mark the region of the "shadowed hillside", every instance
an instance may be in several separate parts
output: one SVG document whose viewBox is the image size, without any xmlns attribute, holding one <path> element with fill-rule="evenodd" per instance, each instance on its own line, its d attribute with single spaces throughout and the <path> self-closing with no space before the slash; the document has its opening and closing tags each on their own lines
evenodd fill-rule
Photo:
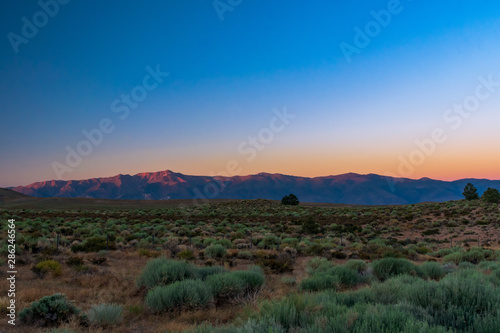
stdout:
<svg viewBox="0 0 500 333">
<path fill-rule="evenodd" d="M 8 202 L 25 199 L 31 198 L 27 195 L 8 189 L 2 188 L 0 188 L 0 203 Z"/>
</svg>

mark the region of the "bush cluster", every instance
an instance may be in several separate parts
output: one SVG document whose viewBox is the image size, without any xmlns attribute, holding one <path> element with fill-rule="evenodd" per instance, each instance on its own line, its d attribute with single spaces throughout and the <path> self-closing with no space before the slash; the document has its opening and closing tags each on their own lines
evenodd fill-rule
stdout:
<svg viewBox="0 0 500 333">
<path fill-rule="evenodd" d="M 204 252 L 205 257 L 211 259 L 220 259 L 224 258 L 227 254 L 227 250 L 226 249 L 223 245 L 219 244 L 214 244 L 216 245 L 211 245 L 206 248 Z"/>
<path fill-rule="evenodd" d="M 449 262 L 453 263 L 457 265 L 461 263 L 466 262 L 474 264 L 477 264 L 485 260 L 491 260 L 495 258 L 495 254 L 492 250 L 475 247 L 467 251 L 463 251 L 453 252 L 448 254 L 443 257 L 443 262 Z"/>
<path fill-rule="evenodd" d="M 20 321 L 26 324 L 45 326 L 54 326 L 64 322 L 68 322 L 73 315 L 78 315 L 81 311 L 69 302 L 64 294 L 55 294 L 50 296 L 46 296 L 32 303 L 29 307 L 24 309 L 19 314 Z"/>
<path fill-rule="evenodd" d="M 312 276 L 303 280 L 300 285 L 300 289 L 304 291 L 318 291 L 330 289 L 334 290 L 339 289 L 346 289 L 365 282 L 367 281 L 366 273 L 367 265 L 361 260 L 353 260 L 349 261 L 344 265 L 336 265 L 328 261 L 324 258 L 313 258 L 310 262 L 306 270 Z"/>
<path fill-rule="evenodd" d="M 182 281 L 178 281 L 170 285 L 157 287 L 149 291 L 146 297 L 146 305 L 156 312 L 169 311 L 176 309 L 180 310 L 202 308 L 207 306 L 213 299 L 211 291 L 207 284 L 200 280 L 195 280 L 190 279 Z"/>
<path fill-rule="evenodd" d="M 107 237 L 98 236 L 87 239 L 83 243 L 77 244 L 71 246 L 71 250 L 74 252 L 88 252 L 86 253 L 94 252 L 98 252 L 102 250 L 111 249 L 116 249 L 114 242 L 110 241 L 108 242 L 106 238 Z"/>
<path fill-rule="evenodd" d="M 121 305 L 111 304 L 100 304 L 92 306 L 88 313 L 88 319 L 91 324 L 98 326 L 104 326 L 102 327 L 113 326 L 118 324 L 122 321 L 123 308 Z"/>
<path fill-rule="evenodd" d="M 424 262 L 419 266 L 420 272 L 422 277 L 435 280 L 438 280 L 445 276 L 446 274 L 445 270 L 439 263 L 435 262 Z"/>
<path fill-rule="evenodd" d="M 137 280 L 137 284 L 139 287 L 144 286 L 148 288 L 153 288 L 157 286 L 167 285 L 175 282 L 187 279 L 194 279 L 198 278 L 199 274 L 197 267 L 184 261 L 171 260 L 164 257 L 160 257 L 149 261 L 146 265 L 141 274 Z"/>
<path fill-rule="evenodd" d="M 419 268 L 409 260 L 398 258 L 382 258 L 384 259 L 377 260 L 372 263 L 373 273 L 379 280 L 384 281 L 392 277 L 399 275 L 405 274 L 415 276 L 422 274 Z"/>
<path fill-rule="evenodd" d="M 314 293 L 293 294 L 283 299 L 264 302 L 257 313 L 241 325 L 237 326 L 216 327 L 207 325 L 193 329 L 193 333 L 295 332 L 314 332 L 321 333 L 334 332 L 365 333 L 382 332 L 435 333 L 474 332 L 497 333 L 500 326 L 500 288 L 494 284 L 490 276 L 482 273 L 475 269 L 463 269 L 447 275 L 438 281 L 423 279 L 405 274 L 389 278 L 383 282 L 374 283 L 371 287 L 340 293 L 329 291 Z M 498 269 L 498 263 L 480 264 L 485 269 Z M 401 268 L 408 265 L 397 263 Z"/>
<path fill-rule="evenodd" d="M 213 303 L 221 304 L 227 301 L 260 289 L 265 281 L 264 275 L 261 269 L 255 266 L 246 271 L 239 271 L 227 272 L 224 268 L 216 266 L 210 267 L 198 267 L 182 261 L 176 261 L 163 258 L 157 258 L 147 263 L 137 282 L 138 286 L 144 286 L 150 289 L 146 297 L 146 303 L 154 312 L 172 311 L 177 310 L 203 308 Z"/>
<path fill-rule="evenodd" d="M 276 273 L 288 272 L 293 270 L 294 258 L 290 255 L 286 253 L 277 253 L 269 251 L 260 250 L 254 255 L 256 256 L 255 263 L 260 266 L 269 268 L 271 270 Z"/>
</svg>

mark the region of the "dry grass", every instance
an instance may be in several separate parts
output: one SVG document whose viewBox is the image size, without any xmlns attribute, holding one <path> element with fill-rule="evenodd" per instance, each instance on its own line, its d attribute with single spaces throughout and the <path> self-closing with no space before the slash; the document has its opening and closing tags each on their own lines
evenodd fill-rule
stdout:
<svg viewBox="0 0 500 333">
<path fill-rule="evenodd" d="M 249 296 L 246 300 L 240 300 L 222 307 L 196 311 L 158 315 L 154 314 L 144 307 L 144 291 L 137 288 L 134 281 L 150 258 L 140 256 L 136 250 L 125 251 L 119 250 L 107 252 L 107 262 L 99 266 L 91 265 L 87 259 L 92 255 L 84 255 L 85 264 L 93 268 L 91 272 L 87 274 L 65 264 L 66 259 L 71 255 L 68 251 L 50 258 L 62 263 L 63 269 L 61 276 L 40 278 L 31 270 L 34 260 L 27 260 L 31 254 L 22 254 L 19 258 L 32 263 L 25 265 L 18 265 L 18 270 L 16 286 L 17 313 L 42 297 L 58 293 L 62 293 L 78 307 L 84 311 L 89 310 L 92 305 L 103 303 L 113 303 L 124 306 L 123 322 L 117 327 L 104 330 L 96 327 L 85 328 L 80 326 L 76 320 L 61 326 L 79 332 L 159 332 L 163 333 L 167 330 L 186 330 L 207 321 L 216 324 L 229 323 L 239 316 L 245 308 L 256 308 L 258 299 L 276 297 L 276 291 L 282 287 L 277 286 L 280 277 L 271 277 L 261 293 Z M 18 323 L 15 328 L 16 332 L 43 332 L 43 328 L 31 327 Z M 0 271 L 0 295 L 6 295 L 8 288 L 6 273 Z M 0 332 L 7 332 L 12 331 L 11 325 L 7 324 L 7 320 L 2 320 L 0 324 Z M 1 307 L 8 299 L 4 296 L 0 301 Z M 278 294 L 286 295 L 284 290 Z"/>
</svg>

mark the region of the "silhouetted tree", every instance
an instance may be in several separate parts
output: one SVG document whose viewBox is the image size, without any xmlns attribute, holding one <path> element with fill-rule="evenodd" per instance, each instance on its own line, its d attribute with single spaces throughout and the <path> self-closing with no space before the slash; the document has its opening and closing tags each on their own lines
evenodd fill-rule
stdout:
<svg viewBox="0 0 500 333">
<path fill-rule="evenodd" d="M 489 188 L 483 193 L 482 198 L 482 199 L 489 203 L 494 203 L 498 204 L 500 201 L 500 193 L 498 189 L 490 188 Z"/>
<path fill-rule="evenodd" d="M 479 196 L 477 192 L 477 188 L 471 183 L 468 183 L 465 187 L 463 192 L 463 196 L 464 196 L 466 200 L 474 200 L 479 199 Z"/>
<path fill-rule="evenodd" d="M 300 201 L 299 203 L 298 197 L 293 194 L 290 194 L 283 197 L 281 203 L 284 205 L 299 205 Z"/>
</svg>

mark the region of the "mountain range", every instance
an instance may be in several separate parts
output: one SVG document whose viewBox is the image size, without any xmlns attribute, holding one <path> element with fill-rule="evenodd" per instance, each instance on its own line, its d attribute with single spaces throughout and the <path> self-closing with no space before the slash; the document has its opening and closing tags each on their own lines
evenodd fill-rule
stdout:
<svg viewBox="0 0 500 333">
<path fill-rule="evenodd" d="M 316 202 L 373 205 L 410 204 L 422 202 L 438 202 L 462 199 L 462 192 L 465 185 L 470 182 L 476 186 L 480 194 L 489 187 L 500 188 L 500 180 L 476 179 L 464 179 L 453 181 L 444 181 L 425 178 L 420 179 L 396 178 L 372 174 L 363 175 L 352 173 L 330 176 L 309 178 L 279 174 L 260 173 L 255 175 L 226 177 L 220 176 L 199 176 L 187 175 L 166 170 L 158 172 L 141 173 L 134 175 L 119 175 L 111 177 L 80 180 L 54 180 L 34 183 L 29 185 L 10 188 L 17 192 L 36 197 L 58 197 L 112 199 L 136 199 L 153 200 L 192 199 L 201 203 L 207 199 L 264 199 L 279 200 L 286 194 L 293 193 L 303 202 Z"/>
</svg>

